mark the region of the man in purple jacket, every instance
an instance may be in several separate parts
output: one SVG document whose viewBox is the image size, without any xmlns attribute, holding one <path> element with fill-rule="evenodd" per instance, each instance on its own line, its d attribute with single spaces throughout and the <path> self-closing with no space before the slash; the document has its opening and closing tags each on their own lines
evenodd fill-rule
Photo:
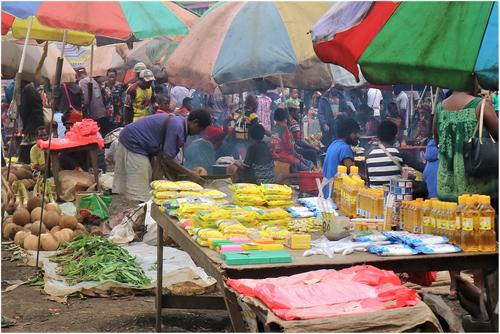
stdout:
<svg viewBox="0 0 500 334">
<path fill-rule="evenodd" d="M 152 177 L 152 168 L 149 157 L 159 154 L 163 154 L 167 166 L 177 172 L 188 176 L 190 180 L 199 183 L 204 181 L 197 174 L 181 165 L 175 158 L 185 143 L 188 135 L 198 134 L 211 124 L 211 116 L 208 111 L 201 109 L 191 112 L 188 117 L 174 116 L 164 113 L 144 117 L 126 126 L 120 133 L 116 150 L 113 190 L 114 193 L 124 194 L 128 200 L 147 201 L 150 197 L 150 184 Z M 165 133 L 163 145 L 161 150 L 162 134 Z M 165 132 L 162 131 L 167 124 Z"/>
</svg>

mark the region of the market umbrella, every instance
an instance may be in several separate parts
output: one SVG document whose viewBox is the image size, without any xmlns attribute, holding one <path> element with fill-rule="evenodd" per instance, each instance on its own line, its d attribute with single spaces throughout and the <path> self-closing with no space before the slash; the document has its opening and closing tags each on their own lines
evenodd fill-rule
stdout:
<svg viewBox="0 0 500 334">
<path fill-rule="evenodd" d="M 64 47 L 64 58 L 69 62 L 71 66 L 75 69 L 82 67 L 83 65 L 90 56 L 90 47 L 86 46 L 79 46 L 71 44 L 65 44 Z M 61 52 L 63 47 L 63 42 L 53 42 L 52 44 L 56 46 Z"/>
<path fill-rule="evenodd" d="M 113 69 L 120 70 L 125 67 L 125 63 L 123 59 L 118 52 L 115 45 L 106 45 L 94 49 L 93 64 L 93 68 L 92 72 L 93 76 L 105 76 L 108 69 Z M 91 61 L 93 60 L 89 57 L 83 62 L 82 66 L 86 68 L 88 73 L 90 73 Z"/>
<path fill-rule="evenodd" d="M 316 53 L 323 61 L 340 65 L 359 77 L 358 63 L 364 76 L 369 82 L 381 84 L 411 83 L 434 85 L 459 90 L 471 90 L 474 86 L 474 76 L 482 87 L 494 90 L 498 90 L 498 3 L 489 1 L 447 2 L 367 2 L 337 2 L 312 28 L 311 33 Z"/>
<path fill-rule="evenodd" d="M 35 17 L 43 24 L 50 27 L 69 29 L 117 39 L 123 41 L 133 38 L 141 39 L 159 36 L 165 36 L 186 35 L 189 31 L 189 27 L 195 15 L 174 3 L 165 1 L 150 1 L 146 2 L 138 1 L 37 1 L 24 2 L 2 1 L 2 10 L 19 18 Z"/>
<path fill-rule="evenodd" d="M 17 41 L 2 41 L 1 56 L 1 64 L 2 76 L 5 78 L 14 78 L 18 70 L 23 49 L 23 44 Z M 25 65 L 23 71 L 23 78 L 35 81 L 35 73 L 40 60 L 44 52 L 43 47 L 34 42 L 27 45 Z M 52 85 L 55 81 L 57 58 L 59 56 L 60 52 L 55 45 L 49 43 L 46 57 L 41 67 L 40 75 L 49 79 Z M 71 82 L 75 80 L 75 71 L 66 60 L 63 62 L 62 75 L 62 80 Z"/>
<path fill-rule="evenodd" d="M 208 13 L 200 18 L 187 37 L 181 43 L 167 62 L 165 67 L 171 81 L 175 84 L 197 89 L 210 93 L 219 85 L 227 92 L 231 90 L 231 84 L 261 78 L 272 80 L 278 84 L 280 74 L 286 86 L 307 89 L 324 89 L 330 86 L 331 78 L 326 65 L 321 63 L 315 54 L 307 34 L 308 29 L 331 7 L 327 2 L 277 2 L 226 2 L 219 4 Z"/>
<path fill-rule="evenodd" d="M 138 62 L 143 62 L 146 66 L 151 67 L 154 65 L 163 65 L 165 62 L 172 54 L 179 44 L 179 42 L 168 37 L 158 37 L 149 39 L 134 43 L 132 48 L 129 48 L 124 44 L 116 46 L 116 52 L 125 60 L 127 67 L 132 67 Z"/>
<path fill-rule="evenodd" d="M 1 34 L 6 35 L 10 30 L 14 39 L 21 39 L 25 38 L 29 23 L 29 19 L 23 19 L 17 18 L 2 10 Z M 30 38 L 34 40 L 49 41 L 62 41 L 64 34 L 64 29 L 56 29 L 40 24 L 36 18 L 33 18 L 33 21 L 30 34 Z M 87 33 L 72 31 L 68 31 L 67 36 L 67 42 L 76 45 L 91 45 L 95 37 L 94 35 Z"/>
</svg>

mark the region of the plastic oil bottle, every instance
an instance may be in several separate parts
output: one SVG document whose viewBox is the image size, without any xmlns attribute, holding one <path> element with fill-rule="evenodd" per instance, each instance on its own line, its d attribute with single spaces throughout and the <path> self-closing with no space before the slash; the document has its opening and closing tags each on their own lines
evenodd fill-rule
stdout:
<svg viewBox="0 0 500 334">
<path fill-rule="evenodd" d="M 480 214 L 475 205 L 474 198 L 471 196 L 466 198 L 466 205 L 463 212 L 462 230 L 461 239 L 461 248 L 465 251 L 478 251 L 479 247 L 478 246 L 479 242 L 478 233 L 474 230 L 474 226 L 479 224 L 479 216 Z"/>
<path fill-rule="evenodd" d="M 437 235 L 437 217 L 436 215 L 438 199 L 431 199 L 430 221 L 430 222 L 431 230 L 431 234 Z"/>
<path fill-rule="evenodd" d="M 407 223 L 406 225 L 405 223 L 405 230 L 409 232 L 413 232 L 414 231 L 415 221 L 415 206 L 413 201 L 408 201 L 407 203 L 407 207 L 406 211 L 408 218 L 406 219 Z"/>
<path fill-rule="evenodd" d="M 462 231 L 463 217 L 463 213 L 465 209 L 466 205 L 466 198 L 470 196 L 468 194 L 464 194 L 458 197 L 458 204 L 455 211 L 455 223 L 453 233 L 454 231 L 454 242 L 457 246 L 461 247 L 461 237 Z"/>
<path fill-rule="evenodd" d="M 333 197 L 334 203 L 338 206 L 340 205 L 342 177 L 346 175 L 347 175 L 347 167 L 342 165 L 339 165 L 337 169 L 337 173 L 334 177 L 334 190 Z"/>
<path fill-rule="evenodd" d="M 423 225 L 423 233 L 427 234 L 431 234 L 432 232 L 431 217 L 431 211 L 432 209 L 430 200 L 425 200 L 423 203 L 422 213 Z"/>
<path fill-rule="evenodd" d="M 402 202 L 401 200 L 400 211 L 400 224 L 403 230 L 406 230 L 405 225 L 407 217 L 407 211 L 406 213 L 407 207 L 407 201 L 403 200 Z"/>
<path fill-rule="evenodd" d="M 383 190 L 379 190 L 378 192 L 377 201 L 377 208 L 378 206 L 377 212 L 378 210 L 377 218 L 382 219 L 384 218 L 384 207 L 385 209 L 384 200 L 384 192 Z"/>
<path fill-rule="evenodd" d="M 413 232 L 418 234 L 423 233 L 423 201 L 421 198 L 417 198 L 417 199 L 414 204 L 415 208 L 415 214 L 414 221 Z"/>
<path fill-rule="evenodd" d="M 450 203 L 448 204 L 447 217 L 447 223 L 448 233 L 447 235 L 451 243 L 453 243 L 457 244 L 456 240 L 457 236 L 455 231 L 456 227 L 456 213 L 457 203 Z"/>
<path fill-rule="evenodd" d="M 479 251 L 486 252 L 492 252 L 496 251 L 497 247 L 496 240 L 496 234 L 494 229 L 494 225 L 495 211 L 491 204 L 491 200 L 490 196 L 480 196 L 480 214 L 479 223 L 480 227 L 479 242 Z"/>
</svg>

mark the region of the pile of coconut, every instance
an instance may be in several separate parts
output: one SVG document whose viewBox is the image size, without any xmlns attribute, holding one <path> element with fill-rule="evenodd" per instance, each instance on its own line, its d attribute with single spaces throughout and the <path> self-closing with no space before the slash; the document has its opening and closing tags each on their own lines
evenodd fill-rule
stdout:
<svg viewBox="0 0 500 334">
<path fill-rule="evenodd" d="M 77 217 L 62 214 L 59 205 L 54 202 L 46 204 L 42 216 L 41 199 L 38 195 L 28 200 L 27 202 L 21 201 L 19 205 L 15 210 L 12 216 L 8 217 L 4 222 L 3 235 L 4 239 L 14 240 L 15 244 L 27 250 L 38 250 L 38 238 L 41 234 L 40 241 L 40 250 L 53 251 L 57 249 L 61 243 L 70 241 L 76 236 L 82 234 L 87 234 L 85 226 L 78 222 Z M 43 223 L 41 221 L 42 217 Z"/>
</svg>

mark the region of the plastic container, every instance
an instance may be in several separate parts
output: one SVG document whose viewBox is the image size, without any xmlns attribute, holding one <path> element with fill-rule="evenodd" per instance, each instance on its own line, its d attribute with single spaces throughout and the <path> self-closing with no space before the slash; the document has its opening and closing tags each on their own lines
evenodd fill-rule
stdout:
<svg viewBox="0 0 500 334">
<path fill-rule="evenodd" d="M 475 202 L 473 197 L 467 197 L 466 202 L 466 206 L 463 213 L 463 219 L 461 239 L 461 248 L 465 251 L 479 251 L 479 237 L 478 233 L 474 230 L 474 226 L 479 226 L 479 220 L 480 214 L 476 207 Z"/>
<path fill-rule="evenodd" d="M 318 195 L 318 191 L 315 179 L 320 179 L 320 181 L 323 177 L 322 173 L 320 172 L 301 171 L 300 173 L 299 171 L 299 188 L 300 192 L 305 193 L 309 193 L 314 195 Z"/>
<path fill-rule="evenodd" d="M 347 175 L 347 167 L 342 165 L 339 165 L 337 169 L 337 173 L 334 177 L 334 185 L 333 200 L 334 202 L 338 207 L 340 203 L 341 196 L 342 178 Z"/>
<path fill-rule="evenodd" d="M 484 252 L 492 252 L 496 251 L 497 247 L 496 240 L 496 235 L 493 224 L 494 224 L 495 212 L 494 208 L 490 204 L 491 201 L 490 196 L 480 196 L 480 214 L 479 223 L 480 227 L 479 236 L 479 251 Z"/>
</svg>

